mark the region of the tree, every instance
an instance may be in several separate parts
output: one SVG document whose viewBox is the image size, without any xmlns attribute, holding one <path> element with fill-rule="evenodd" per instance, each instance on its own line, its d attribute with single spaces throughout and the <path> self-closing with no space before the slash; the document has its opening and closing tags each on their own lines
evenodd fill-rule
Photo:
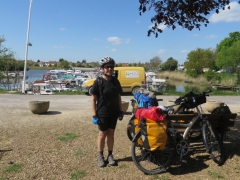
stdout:
<svg viewBox="0 0 240 180">
<path fill-rule="evenodd" d="M 98 67 L 99 67 L 99 62 L 93 62 L 91 63 L 93 68 Z"/>
<path fill-rule="evenodd" d="M 240 83 L 240 51 L 240 40 L 233 42 L 230 47 L 226 48 L 223 48 L 220 53 L 220 56 L 222 61 L 218 61 L 218 66 L 224 67 L 225 68 L 229 68 L 235 72 L 237 73 L 238 84 L 239 83 Z"/>
<path fill-rule="evenodd" d="M 60 67 L 65 68 L 69 68 L 69 62 L 66 60 L 61 60 L 60 65 Z"/>
<path fill-rule="evenodd" d="M 151 70 L 152 69 L 158 69 L 160 66 L 162 62 L 161 58 L 158 56 L 153 57 L 150 61 Z"/>
<path fill-rule="evenodd" d="M 143 67 L 143 64 L 139 62 L 137 66 L 139 67 Z"/>
<path fill-rule="evenodd" d="M 81 67 L 81 62 L 77 61 L 76 67 Z"/>
<path fill-rule="evenodd" d="M 236 43 L 240 41 L 240 32 L 233 32 L 228 35 L 230 36 L 226 38 L 221 41 L 217 46 L 218 58 L 217 56 L 216 65 L 219 69 L 220 68 L 232 67 L 233 68 L 238 66 L 239 64 L 237 56 L 239 55 L 239 49 L 236 49 L 239 47 L 238 43 Z"/>
<path fill-rule="evenodd" d="M 174 71 L 177 67 L 178 65 L 178 61 L 174 59 L 171 57 L 169 58 L 168 58 L 166 62 L 161 65 L 161 66 L 163 69 L 164 70 Z"/>
<path fill-rule="evenodd" d="M 27 65 L 29 66 L 33 66 L 35 62 L 31 60 L 27 60 Z"/>
<path fill-rule="evenodd" d="M 14 53 L 9 49 L 3 46 L 2 43 L 5 42 L 5 38 L 3 36 L 1 37 L 0 38 L 0 75 L 0 83 L 2 83 L 7 89 L 8 90 L 12 89 L 11 88 L 10 84 L 13 83 L 15 87 L 15 85 L 19 79 L 19 71 L 21 67 L 20 64 L 21 61 L 16 61 L 16 59 L 14 57 Z M 13 71 L 18 74 L 14 77 L 10 76 L 9 73 L 11 71 Z M 1 80 L 5 79 L 4 80 L 4 81 Z"/>
<path fill-rule="evenodd" d="M 201 24 L 207 25 L 209 22 L 207 17 L 214 9 L 216 13 L 219 13 L 219 9 L 225 10 L 225 6 L 230 4 L 230 0 L 139 0 L 140 4 L 139 10 L 141 15 L 148 10 L 154 9 L 156 14 L 151 18 L 151 22 L 155 24 L 151 27 L 153 28 L 148 31 L 148 35 L 149 37 L 152 33 L 155 34 L 155 37 L 158 37 L 158 33 L 162 33 L 162 29 L 158 25 L 163 24 L 170 28 L 174 30 L 176 26 L 180 26 L 187 29 L 191 31 L 191 30 L 195 28 L 200 30 Z M 230 6 L 227 7 L 230 9 Z"/>
<path fill-rule="evenodd" d="M 76 63 L 72 63 L 72 67 L 76 67 Z"/>
<path fill-rule="evenodd" d="M 82 61 L 82 64 L 86 64 L 86 60 L 84 58 Z"/>
<path fill-rule="evenodd" d="M 197 76 L 203 73 L 203 68 L 208 68 L 212 69 L 215 67 L 216 51 L 210 48 L 206 49 L 204 49 L 198 48 L 198 49 L 191 51 L 187 56 L 187 60 L 185 63 L 185 68 L 188 70 L 185 72 L 191 76 L 192 72 L 194 75 L 195 76 Z"/>
</svg>

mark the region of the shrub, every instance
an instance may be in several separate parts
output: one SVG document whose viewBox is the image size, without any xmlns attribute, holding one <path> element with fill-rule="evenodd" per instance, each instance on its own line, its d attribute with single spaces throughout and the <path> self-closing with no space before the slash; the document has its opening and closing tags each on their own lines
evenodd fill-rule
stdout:
<svg viewBox="0 0 240 180">
<path fill-rule="evenodd" d="M 198 76 L 198 74 L 196 70 L 190 70 L 186 72 L 187 74 L 188 75 L 194 78 L 197 78 Z"/>
<path fill-rule="evenodd" d="M 212 80 L 215 82 L 220 83 L 222 79 L 221 75 L 220 74 L 216 74 L 213 78 Z"/>
<path fill-rule="evenodd" d="M 216 77 L 216 73 L 211 70 L 207 71 L 204 73 L 204 76 L 207 80 L 208 81 L 212 80 L 214 77 L 215 75 Z"/>
</svg>

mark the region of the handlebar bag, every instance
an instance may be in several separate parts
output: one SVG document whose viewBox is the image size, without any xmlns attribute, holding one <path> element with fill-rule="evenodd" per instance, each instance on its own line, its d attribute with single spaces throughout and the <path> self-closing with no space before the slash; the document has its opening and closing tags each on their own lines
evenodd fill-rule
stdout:
<svg viewBox="0 0 240 180">
<path fill-rule="evenodd" d="M 148 150 L 152 151 L 159 150 L 163 150 L 165 147 L 167 139 L 167 132 L 166 134 L 167 122 L 165 121 L 157 122 L 153 120 L 149 119 L 143 119 L 140 121 L 141 137 L 143 143 L 143 147 Z"/>
<path fill-rule="evenodd" d="M 206 97 L 203 95 L 196 94 L 190 93 L 186 94 L 185 96 L 181 97 L 180 96 L 177 100 L 176 98 L 175 104 L 182 104 L 183 107 L 189 109 L 195 108 L 196 107 L 204 103 L 206 103 Z"/>
</svg>

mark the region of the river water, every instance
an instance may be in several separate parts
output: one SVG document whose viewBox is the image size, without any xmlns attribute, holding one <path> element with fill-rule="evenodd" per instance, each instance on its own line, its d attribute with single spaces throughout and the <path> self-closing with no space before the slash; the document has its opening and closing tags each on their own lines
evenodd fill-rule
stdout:
<svg viewBox="0 0 240 180">
<path fill-rule="evenodd" d="M 176 81 L 168 79 L 165 83 L 167 84 L 168 89 L 173 91 L 180 92 L 187 92 L 193 89 L 197 89 L 200 92 L 204 91 L 207 87 L 208 86 L 203 86 L 196 83 L 186 83 L 182 81 Z M 26 82 L 30 82 L 32 83 L 36 80 L 41 80 L 43 75 L 44 74 L 50 71 L 48 70 L 41 70 L 31 69 L 27 71 L 26 70 L 26 75 L 28 78 L 27 77 Z M 7 88 L 1 84 L 0 83 L 0 88 L 5 89 Z M 14 85 L 12 83 L 10 86 L 11 90 L 12 89 Z"/>
<path fill-rule="evenodd" d="M 31 69 L 27 71 L 26 72 L 26 82 L 31 83 L 32 83 L 36 80 L 41 80 L 43 76 L 43 74 L 47 73 L 48 72 L 50 71 L 48 70 L 41 70 Z M 12 90 L 14 88 L 18 88 L 20 85 L 22 81 L 22 79 L 20 79 L 19 82 L 13 83 L 15 84 L 10 84 L 9 87 L 6 85 L 0 83 L 0 88 L 3 89 Z"/>
<path fill-rule="evenodd" d="M 198 90 L 198 92 L 206 91 L 207 88 L 211 88 L 209 87 L 211 86 L 201 85 L 197 83 L 187 83 L 183 81 L 180 81 L 172 80 L 169 79 L 164 83 L 167 84 L 168 90 L 179 92 L 189 92 L 191 90 Z"/>
<path fill-rule="evenodd" d="M 43 76 L 43 74 L 47 73 L 48 72 L 50 71 L 48 70 L 39 70 L 31 69 L 27 71 L 26 72 L 27 77 L 28 75 L 28 79 L 26 81 L 30 82 L 34 82 L 36 80 L 41 80 Z"/>
</svg>

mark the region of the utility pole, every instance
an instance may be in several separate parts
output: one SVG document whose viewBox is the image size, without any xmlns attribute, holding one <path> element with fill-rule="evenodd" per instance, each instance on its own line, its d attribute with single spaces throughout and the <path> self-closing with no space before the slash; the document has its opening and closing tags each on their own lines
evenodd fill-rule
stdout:
<svg viewBox="0 0 240 180">
<path fill-rule="evenodd" d="M 28 25 L 27 32 L 26 47 L 25 57 L 24 70 L 24 74 L 22 84 L 22 93 L 25 93 L 25 88 L 26 74 L 27 62 L 28 50 L 28 46 L 32 46 L 32 45 L 29 41 L 30 24 L 31 13 L 32 1 L 33 0 L 30 0 L 29 12 L 28 17 Z"/>
</svg>

